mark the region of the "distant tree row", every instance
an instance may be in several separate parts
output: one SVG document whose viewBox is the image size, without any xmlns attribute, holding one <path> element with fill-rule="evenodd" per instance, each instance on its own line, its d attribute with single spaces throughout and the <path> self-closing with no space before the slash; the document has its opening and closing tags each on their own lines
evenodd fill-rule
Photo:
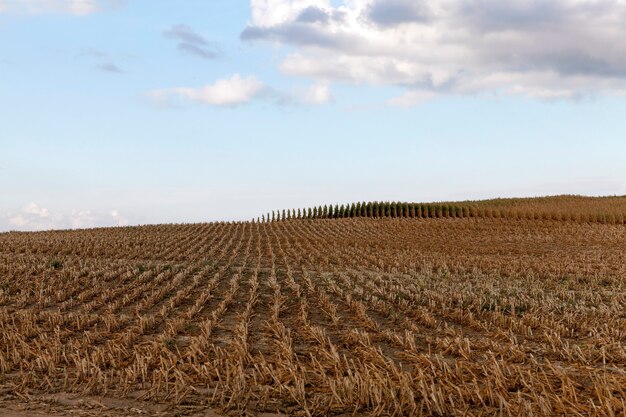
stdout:
<svg viewBox="0 0 626 417">
<path fill-rule="evenodd" d="M 358 202 L 360 203 L 327 205 L 299 209 L 290 209 L 279 211 L 273 211 L 256 219 L 261 222 L 270 222 L 297 219 L 329 219 L 362 217 L 377 218 L 426 218 L 471 217 L 473 213 L 470 208 L 457 205 L 437 204 L 424 204 L 393 202 Z"/>
<path fill-rule="evenodd" d="M 364 217 L 369 218 L 494 218 L 540 220 L 566 220 L 582 222 L 624 224 L 626 218 L 622 215 L 606 214 L 575 213 L 544 211 L 537 211 L 531 212 L 503 207 L 478 205 L 469 203 L 465 204 L 385 202 L 358 202 L 360 203 L 327 205 L 313 207 L 273 211 L 256 219 L 257 222 L 273 222 L 297 219 L 331 219 Z"/>
</svg>

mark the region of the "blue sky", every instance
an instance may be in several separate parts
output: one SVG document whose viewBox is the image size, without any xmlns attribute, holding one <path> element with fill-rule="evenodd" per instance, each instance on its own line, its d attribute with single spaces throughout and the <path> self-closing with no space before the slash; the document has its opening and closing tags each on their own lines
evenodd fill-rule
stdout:
<svg viewBox="0 0 626 417">
<path fill-rule="evenodd" d="M 498 1 L 319 0 L 187 1 L 135 0 L 0 0 L 0 230 L 30 230 L 134 224 L 249 219 L 272 209 L 366 200 L 400 200 L 423 201 L 573 193 L 593 195 L 626 194 L 626 121 L 624 117 L 626 84 L 626 4 L 617 0 Z"/>
</svg>

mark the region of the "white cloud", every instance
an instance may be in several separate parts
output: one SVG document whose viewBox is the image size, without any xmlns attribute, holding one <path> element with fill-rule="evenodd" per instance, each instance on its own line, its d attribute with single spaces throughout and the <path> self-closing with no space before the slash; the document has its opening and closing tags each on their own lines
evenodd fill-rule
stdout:
<svg viewBox="0 0 626 417">
<path fill-rule="evenodd" d="M 109 213 L 115 223 L 115 225 L 120 226 L 125 226 L 129 225 L 129 221 L 125 217 L 120 214 L 118 210 L 111 210 L 110 213 Z"/>
<path fill-rule="evenodd" d="M 189 88 L 185 87 L 157 90 L 149 92 L 148 96 L 156 105 L 163 106 L 174 105 L 176 98 L 208 105 L 232 107 L 248 103 L 261 96 L 265 89 L 265 85 L 253 76 L 244 78 L 236 74 L 227 79 L 218 80 L 214 84 L 205 86 L 200 88 Z"/>
<path fill-rule="evenodd" d="M 322 80 L 316 82 L 305 89 L 298 88 L 288 92 L 274 89 L 266 85 L 252 76 L 243 78 L 238 73 L 229 78 L 220 80 L 212 84 L 198 88 L 191 88 L 183 87 L 155 90 L 147 92 L 146 96 L 154 106 L 164 108 L 178 108 L 185 102 L 194 102 L 212 106 L 235 107 L 249 103 L 255 100 L 264 100 L 287 106 L 296 105 L 320 105 L 332 102 L 333 98 L 329 82 Z"/>
<path fill-rule="evenodd" d="M 96 217 L 91 210 L 73 210 L 69 219 L 70 224 L 71 228 L 86 228 L 93 227 L 96 223 Z"/>
<path fill-rule="evenodd" d="M 58 215 L 54 215 L 46 208 L 40 206 L 33 202 L 23 207 L 19 213 L 7 215 L 7 222 L 10 227 L 22 230 L 51 229 L 58 223 L 62 221 L 62 217 Z"/>
<path fill-rule="evenodd" d="M 600 94 L 625 94 L 626 87 L 626 0 L 444 0 L 342 0 L 252 0 L 252 20 L 240 37 L 246 41 L 265 41 L 294 48 L 279 66 L 285 74 L 318 80 L 339 81 L 361 84 L 401 86 L 407 92 L 389 102 L 395 105 L 406 105 L 443 94 L 470 94 L 486 92 L 527 96 L 542 99 L 568 99 Z"/>
<path fill-rule="evenodd" d="M 22 210 L 24 214 L 34 215 L 35 217 L 42 218 L 46 218 L 50 217 L 49 209 L 41 207 L 35 203 L 29 203 L 28 205 L 24 206 Z"/>
<path fill-rule="evenodd" d="M 108 214 L 103 214 L 89 210 L 73 210 L 68 214 L 54 212 L 33 202 L 31 202 L 23 207 L 18 213 L 8 213 L 0 214 L 0 230 L 10 230 L 31 231 L 57 229 L 75 229 L 99 227 L 122 226 L 128 225 L 129 221 L 117 210 L 111 210 Z"/>
<path fill-rule="evenodd" d="M 310 104 L 315 105 L 319 105 L 327 103 L 333 100 L 333 98 L 330 87 L 329 82 L 321 81 L 314 84 L 309 88 L 304 97 L 304 102 Z"/>
<path fill-rule="evenodd" d="M 109 6 L 119 3 L 122 0 L 0 0 L 0 13 L 31 14 L 54 13 L 59 13 L 70 14 L 78 16 L 88 15 L 100 11 Z"/>
</svg>

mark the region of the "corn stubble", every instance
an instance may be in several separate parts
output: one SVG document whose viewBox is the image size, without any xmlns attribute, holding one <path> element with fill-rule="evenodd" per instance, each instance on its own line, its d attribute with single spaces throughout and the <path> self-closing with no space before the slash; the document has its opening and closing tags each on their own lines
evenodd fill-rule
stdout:
<svg viewBox="0 0 626 417">
<path fill-rule="evenodd" d="M 576 415 L 617 416 L 626 414 L 626 228 L 622 225 L 540 219 L 467 218 L 427 219 L 395 218 L 384 219 L 350 218 L 250 223 L 218 223 L 0 235 L 0 383 L 3 397 L 26 399 L 49 393 L 70 393 L 156 402 L 176 407 L 195 406 L 216 409 L 225 414 L 272 412 L 309 416 L 349 414 L 370 415 Z"/>
</svg>

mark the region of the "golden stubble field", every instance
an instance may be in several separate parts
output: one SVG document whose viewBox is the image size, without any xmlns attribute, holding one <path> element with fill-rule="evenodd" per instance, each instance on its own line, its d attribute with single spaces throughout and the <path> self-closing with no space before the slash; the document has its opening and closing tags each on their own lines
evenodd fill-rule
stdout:
<svg viewBox="0 0 626 417">
<path fill-rule="evenodd" d="M 0 415 L 199 415 L 439 415 L 550 415 L 617 416 L 626 414 L 626 229 L 625 225 L 567 220 L 482 218 L 430 219 L 370 219 L 292 220 L 263 223 L 222 223 L 151 226 L 75 231 L 0 234 Z"/>
</svg>

